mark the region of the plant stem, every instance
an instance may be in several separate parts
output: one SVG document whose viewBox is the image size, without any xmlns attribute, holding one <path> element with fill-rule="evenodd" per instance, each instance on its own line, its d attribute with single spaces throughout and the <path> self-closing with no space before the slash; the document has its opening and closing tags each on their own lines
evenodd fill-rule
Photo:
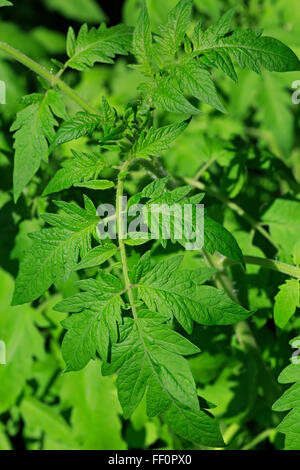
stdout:
<svg viewBox="0 0 300 470">
<path fill-rule="evenodd" d="M 295 278 L 300 279 L 300 268 L 296 266 L 291 265 L 281 262 L 274 260 L 269 259 L 246 255 L 244 258 L 245 263 L 248 264 L 257 265 L 267 269 L 273 270 L 290 276 Z"/>
<path fill-rule="evenodd" d="M 257 222 L 242 208 L 235 203 L 229 200 L 224 196 L 218 192 L 210 189 L 206 185 L 201 182 L 194 180 L 196 179 L 185 178 L 185 182 L 205 192 L 212 197 L 217 199 L 228 207 L 236 213 L 241 217 L 255 230 L 259 231 L 264 238 L 268 240 L 277 250 L 278 247 L 268 232 Z"/>
<path fill-rule="evenodd" d="M 117 220 L 118 240 L 121 258 L 125 285 L 127 291 L 132 312 L 134 319 L 137 320 L 137 311 L 135 305 L 133 293 L 132 286 L 130 282 L 128 271 L 128 267 L 126 251 L 125 244 L 122 238 L 123 228 L 123 220 L 122 213 L 121 200 L 123 195 L 124 187 L 124 172 L 126 172 L 133 160 L 127 160 L 122 166 L 119 173 L 118 180 L 116 196 L 116 208 Z"/>
<path fill-rule="evenodd" d="M 0 40 L 0 50 L 4 52 L 25 66 L 50 83 L 51 87 L 57 86 L 60 90 L 66 94 L 82 108 L 86 111 L 93 114 L 98 114 L 98 111 L 90 105 L 84 100 L 70 87 L 56 75 L 51 74 L 47 69 L 36 62 L 18 50 L 5 43 Z"/>
</svg>

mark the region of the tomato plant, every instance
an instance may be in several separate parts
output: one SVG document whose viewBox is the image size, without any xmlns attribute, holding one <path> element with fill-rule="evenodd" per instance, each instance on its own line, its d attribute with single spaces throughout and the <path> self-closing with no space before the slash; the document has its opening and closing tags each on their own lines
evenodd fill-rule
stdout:
<svg viewBox="0 0 300 470">
<path fill-rule="evenodd" d="M 298 110 L 287 98 L 285 74 L 296 80 L 300 65 L 297 55 L 285 42 L 293 43 L 290 36 L 280 41 L 282 2 L 278 1 L 272 19 L 278 28 L 272 36 L 252 26 L 260 8 L 215 1 L 216 12 L 193 0 L 170 1 L 170 10 L 162 12 L 157 1 L 135 3 L 126 0 L 123 10 L 124 23 L 108 26 L 103 22 L 105 13 L 91 0 L 84 11 L 49 0 L 44 5 L 71 19 L 92 22 L 98 18 L 101 26 L 68 27 L 65 51 L 61 32 L 36 27 L 30 36 L 10 22 L 0 35 L 1 66 L 9 104 L 3 105 L 0 156 L 5 182 L 0 196 L 5 230 L 0 244 L 3 261 L 1 289 L 0 448 L 23 447 L 37 449 L 123 449 L 130 448 L 185 449 L 254 448 L 299 449 L 299 368 L 296 351 L 300 343 L 296 311 L 299 306 L 300 252 L 299 149 L 293 132 L 299 120 Z M 268 4 L 266 0 L 260 22 L 268 24 Z M 12 172 L 13 188 L 7 187 Z M 25 78 L 17 71 L 27 69 Z"/>
</svg>

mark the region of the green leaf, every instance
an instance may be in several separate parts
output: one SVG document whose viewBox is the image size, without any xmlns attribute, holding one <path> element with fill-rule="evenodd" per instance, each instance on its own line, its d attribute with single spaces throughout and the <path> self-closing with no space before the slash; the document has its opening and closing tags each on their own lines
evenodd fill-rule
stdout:
<svg viewBox="0 0 300 470">
<path fill-rule="evenodd" d="M 300 289 L 299 280 L 295 279 L 289 279 L 283 285 L 279 286 L 279 293 L 275 296 L 274 315 L 275 324 L 280 328 L 283 329 L 294 314 L 297 308 L 300 307 Z"/>
<path fill-rule="evenodd" d="M 127 55 L 131 47 L 132 32 L 130 27 L 123 25 L 112 26 L 108 29 L 104 23 L 97 29 L 93 27 L 88 31 L 88 27 L 85 23 L 81 28 L 76 39 L 69 40 L 69 52 L 73 52 L 68 61 L 67 66 L 75 69 L 81 71 L 87 70 L 97 62 L 108 63 L 113 63 L 113 58 L 118 54 Z"/>
<path fill-rule="evenodd" d="M 77 312 L 62 322 L 63 326 L 68 330 L 64 338 L 62 348 L 63 357 L 67 366 L 66 371 L 73 371 L 82 369 L 91 359 L 95 359 L 97 351 L 104 360 L 107 360 L 110 337 L 112 342 L 117 341 L 118 336 L 117 323 L 121 323 L 121 308 L 123 302 L 120 296 L 122 292 L 122 286 L 120 281 L 114 276 L 102 273 L 101 279 L 90 279 L 79 282 L 79 286 L 85 291 L 63 300 L 56 305 L 55 310 L 63 312 Z"/>
<path fill-rule="evenodd" d="M 69 373 L 63 376 L 62 387 L 60 393 L 61 400 L 64 408 L 72 409 L 70 420 L 72 427 L 73 433 L 81 444 L 81 449 L 91 450 L 119 450 L 126 449 L 126 444 L 122 436 L 121 408 L 116 395 L 115 386 L 115 381 L 113 377 L 103 377 L 100 372 L 100 365 L 99 361 L 93 361 L 83 371 L 74 373 Z"/>
<path fill-rule="evenodd" d="M 13 5 L 10 1 L 4 0 L 0 0 L 0 7 L 10 6 L 14 6 Z"/>
<path fill-rule="evenodd" d="M 17 279 L 12 303 L 15 305 L 33 301 L 42 295 L 52 284 L 66 281 L 69 277 L 72 271 L 76 268 L 78 259 L 80 253 L 84 255 L 91 249 L 91 240 L 92 236 L 96 237 L 96 229 L 99 219 L 96 215 L 96 207 L 93 215 L 74 203 L 57 202 L 58 207 L 62 209 L 66 214 L 64 215 L 52 214 L 44 214 L 43 219 L 54 227 L 48 228 L 35 233 L 31 234 L 33 241 L 31 249 L 27 252 L 22 261 Z"/>
<path fill-rule="evenodd" d="M 76 36 L 73 28 L 70 26 L 68 30 L 66 44 L 66 49 L 68 57 L 72 57 L 73 56 L 75 52 L 76 42 Z"/>
<path fill-rule="evenodd" d="M 160 178 L 156 179 L 151 183 L 145 187 L 143 189 L 141 193 L 141 197 L 150 198 L 153 200 L 160 196 L 162 196 L 161 195 L 165 189 L 169 179 L 169 177 L 164 177 L 166 178 Z"/>
<path fill-rule="evenodd" d="M 64 167 L 57 171 L 43 192 L 43 196 L 69 188 L 73 185 L 76 186 L 82 181 L 87 181 L 96 178 L 104 167 L 106 166 L 106 163 L 101 155 L 95 153 L 93 154 L 81 153 L 72 150 L 73 157 L 68 159 L 61 165 Z M 111 185 L 106 187 L 112 187 L 113 183 L 109 182 Z M 108 184 L 104 182 L 104 186 Z"/>
<path fill-rule="evenodd" d="M 196 115 L 201 112 L 191 104 L 184 96 L 174 85 L 169 78 L 160 78 L 156 84 L 156 88 L 152 89 L 151 90 L 152 97 L 155 103 L 162 108 L 167 111 L 181 114 Z"/>
<path fill-rule="evenodd" d="M 100 127 L 102 122 L 101 117 L 98 115 L 91 114 L 86 112 L 78 112 L 71 120 L 64 122 L 57 132 L 51 146 L 50 151 L 52 151 L 57 147 L 63 143 L 78 139 L 85 136 L 91 136 L 97 127 Z"/>
<path fill-rule="evenodd" d="M 77 183 L 73 185 L 76 187 L 81 187 L 89 189 L 98 190 L 105 190 L 114 187 L 114 183 L 112 181 L 106 180 L 94 180 L 85 182 L 81 183 Z"/>
<path fill-rule="evenodd" d="M 117 253 L 118 249 L 113 243 L 109 243 L 102 246 L 98 246 L 94 248 L 86 254 L 78 265 L 76 269 L 79 270 L 101 265 L 102 264 L 113 256 Z"/>
<path fill-rule="evenodd" d="M 175 72 L 180 88 L 186 93 L 213 107 L 222 112 L 226 111 L 218 96 L 214 83 L 211 78 L 210 73 L 198 62 L 194 61 L 190 61 L 175 68 Z"/>
<path fill-rule="evenodd" d="M 269 74 L 264 74 L 260 86 L 259 100 L 257 112 L 257 118 L 261 124 L 261 131 L 271 135 L 269 139 L 273 145 L 275 144 L 276 153 L 279 153 L 288 159 L 293 147 L 294 135 L 294 116 L 290 104 L 290 97 L 286 92 L 286 80 L 282 80 L 282 76 Z M 276 101 L 272 98 L 276 96 Z"/>
<path fill-rule="evenodd" d="M 260 74 L 261 66 L 270 71 L 284 72 L 300 69 L 300 63 L 297 57 L 292 50 L 281 42 L 271 37 L 263 36 L 261 32 L 249 30 L 236 30 L 228 35 L 229 23 L 232 13 L 230 13 L 215 26 L 203 31 L 199 25 L 196 26 L 193 35 L 194 50 L 193 55 L 202 55 L 204 62 L 208 65 L 216 67 L 222 70 L 234 80 L 238 79 L 231 59 L 234 59 L 242 69 L 246 67 Z"/>
<path fill-rule="evenodd" d="M 293 258 L 294 262 L 296 265 L 300 265 L 300 239 L 299 239 L 294 246 L 293 253 Z"/>
<path fill-rule="evenodd" d="M 158 262 L 152 269 L 148 266 L 145 270 L 142 265 L 137 267 L 137 271 L 142 269 L 142 273 L 136 278 L 133 281 L 138 288 L 138 295 L 146 304 L 150 310 L 156 311 L 164 315 L 169 318 L 172 314 L 187 332 L 191 334 L 194 321 L 204 325 L 230 325 L 248 317 L 250 313 L 239 305 L 235 303 L 226 295 L 224 291 L 208 286 L 203 286 L 199 285 L 197 278 L 201 270 L 178 270 L 180 264 L 182 260 L 182 256 L 177 256 L 165 261 Z"/>
<path fill-rule="evenodd" d="M 103 364 L 102 371 L 105 376 L 119 370 L 117 381 L 118 394 L 124 413 L 125 418 L 131 415 L 142 399 L 147 389 L 147 414 L 152 417 L 162 412 L 172 428 L 177 431 L 175 421 L 169 418 L 171 413 L 175 414 L 180 419 L 184 409 L 185 416 L 193 415 L 198 425 L 198 435 L 193 434 L 193 440 L 197 442 L 201 441 L 207 445 L 212 442 L 212 437 L 207 435 L 208 430 L 214 430 L 214 438 L 218 445 L 222 445 L 222 440 L 216 421 L 204 413 L 199 407 L 194 381 L 187 362 L 183 359 L 182 355 L 196 354 L 199 350 L 194 345 L 164 324 L 164 318 L 159 315 L 147 310 L 141 310 L 135 320 L 127 318 L 120 330 L 120 337 L 121 341 L 112 347 L 111 364 Z"/>
<path fill-rule="evenodd" d="M 197 347 L 162 323 L 161 317 L 156 318 L 154 313 L 144 310 L 139 313 L 139 319 L 135 322 L 131 319 L 126 319 L 120 333 L 121 337 L 126 333 L 126 339 L 117 344 L 113 345 L 111 364 L 104 364 L 102 368 L 104 375 L 109 374 L 120 368 L 117 382 L 120 400 L 126 418 L 130 416 L 142 398 L 148 381 L 152 375 L 160 382 L 166 382 L 172 378 L 176 381 L 176 361 L 178 361 L 177 367 L 181 371 L 182 379 L 188 387 L 186 394 L 192 395 L 186 398 L 178 380 L 178 391 L 174 386 L 174 391 L 170 388 L 169 393 L 177 396 L 193 409 L 197 410 L 198 406 L 193 380 L 186 362 L 180 358 L 180 355 L 187 355 L 199 352 Z M 128 377 L 136 383 L 136 389 L 132 389 L 129 383 L 125 382 L 126 369 L 128 373 Z M 165 363 L 166 371 L 161 367 L 161 373 L 157 368 L 157 364 Z M 167 361 L 167 353 L 171 355 L 169 365 Z M 137 380 L 130 377 L 131 373 L 136 376 Z M 151 393 L 149 392 L 149 400 L 151 400 Z"/>
<path fill-rule="evenodd" d="M 289 365 L 285 368 L 279 376 L 278 381 L 284 384 L 296 382 L 296 383 L 283 393 L 283 395 L 273 404 L 273 410 L 280 412 L 289 411 L 289 412 L 282 421 L 277 428 L 277 430 L 285 435 L 285 450 L 298 450 L 300 446 L 300 365 L 298 359 L 296 362 Z M 291 345 L 299 348 L 300 342 L 300 336 L 289 342 Z"/>
<path fill-rule="evenodd" d="M 226 13 L 221 16 L 217 22 L 208 28 L 209 33 L 218 37 L 220 36 L 224 36 L 226 34 L 230 31 L 231 22 L 236 10 L 235 6 L 234 8 L 229 9 Z"/>
<path fill-rule="evenodd" d="M 220 224 L 209 217 L 205 215 L 204 228 L 204 247 L 208 252 L 212 254 L 217 251 L 225 256 L 234 260 L 240 263 L 244 266 L 243 254 L 238 244 L 232 234 L 228 231 Z"/>
<path fill-rule="evenodd" d="M 272 204 L 262 216 L 262 220 L 269 226 L 271 235 L 274 241 L 285 251 L 290 255 L 293 248 L 298 241 L 300 230 L 300 201 L 278 198 Z"/>
<path fill-rule="evenodd" d="M 145 1 L 143 1 L 142 9 L 134 30 L 133 37 L 133 52 L 137 60 L 141 67 L 138 67 L 146 73 L 151 73 L 152 67 L 152 37 L 149 17 Z"/>
<path fill-rule="evenodd" d="M 166 422 L 178 435 L 187 440 L 202 445 L 212 447 L 223 447 L 224 443 L 219 428 L 217 421 L 204 411 L 196 413 L 188 408 L 177 403 L 173 403 L 167 411 L 162 414 Z"/>
<path fill-rule="evenodd" d="M 184 38 L 186 32 L 191 22 L 191 15 L 193 3 L 193 0 L 180 0 L 176 6 L 169 12 L 166 24 L 158 26 L 159 35 L 156 39 L 160 46 L 163 53 L 167 55 L 174 56 L 181 44 Z"/>
<path fill-rule="evenodd" d="M 23 102 L 29 106 L 18 112 L 16 120 L 10 130 L 15 131 L 14 138 L 15 159 L 14 160 L 14 199 L 17 201 L 22 191 L 38 170 L 42 160 L 47 161 L 49 143 L 51 143 L 55 135 L 54 127 L 58 124 L 51 112 L 57 112 L 57 108 L 54 104 L 53 98 L 54 96 L 59 100 L 59 95 L 53 91 L 47 92 L 44 96 L 40 94 L 34 94 L 24 98 Z"/>
<path fill-rule="evenodd" d="M 134 145 L 131 150 L 131 155 L 136 158 L 144 158 L 150 156 L 160 156 L 162 151 L 168 148 L 171 143 L 185 130 L 189 122 L 185 121 L 183 122 L 177 123 L 166 126 L 156 129 L 152 127 L 148 130 L 141 133 L 138 140 Z"/>
</svg>

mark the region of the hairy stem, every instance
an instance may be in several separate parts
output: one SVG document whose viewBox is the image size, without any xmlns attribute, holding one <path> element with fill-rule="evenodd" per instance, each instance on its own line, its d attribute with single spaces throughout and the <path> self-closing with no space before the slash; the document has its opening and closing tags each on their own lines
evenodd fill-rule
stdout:
<svg viewBox="0 0 300 470">
<path fill-rule="evenodd" d="M 67 95 L 83 109 L 88 112 L 94 114 L 98 114 L 98 111 L 90 105 L 84 100 L 70 87 L 56 75 L 51 74 L 47 69 L 36 62 L 18 50 L 5 43 L 0 40 L 0 50 L 4 52 L 31 70 L 44 79 L 53 87 L 57 86 L 59 89 Z"/>
<path fill-rule="evenodd" d="M 125 285 L 128 294 L 130 305 L 134 319 L 137 320 L 137 312 L 134 299 L 133 293 L 132 286 L 130 282 L 128 271 L 128 267 L 126 251 L 125 244 L 122 238 L 123 228 L 124 230 L 123 223 L 122 210 L 121 203 L 123 195 L 124 189 L 124 174 L 128 169 L 133 160 L 127 160 L 122 166 L 119 173 L 118 180 L 116 196 L 116 210 L 117 220 L 118 240 L 121 258 Z"/>
</svg>

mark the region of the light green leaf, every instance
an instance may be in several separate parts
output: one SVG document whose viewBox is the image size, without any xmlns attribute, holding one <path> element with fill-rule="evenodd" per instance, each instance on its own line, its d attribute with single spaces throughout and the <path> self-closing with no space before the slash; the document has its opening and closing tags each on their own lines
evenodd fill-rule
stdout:
<svg viewBox="0 0 300 470">
<path fill-rule="evenodd" d="M 18 112 L 16 120 L 10 130 L 15 131 L 14 138 L 15 159 L 14 160 L 14 199 L 17 201 L 22 191 L 38 170 L 42 160 L 47 161 L 48 155 L 48 144 L 51 143 L 55 135 L 54 127 L 58 124 L 51 111 L 57 112 L 57 106 L 54 106 L 53 97 L 55 96 L 59 99 L 55 91 L 46 92 L 45 96 L 38 94 L 34 94 L 24 98 L 23 102 L 29 106 Z"/>
<path fill-rule="evenodd" d="M 294 246 L 293 253 L 293 258 L 294 262 L 296 265 L 300 265 L 300 239 L 299 239 Z"/>
<path fill-rule="evenodd" d="M 147 389 L 147 415 L 152 416 L 163 413 L 169 425 L 177 432 L 176 420 L 182 419 L 182 413 L 187 417 L 193 416 L 198 428 L 198 433 L 194 432 L 192 440 L 209 445 L 213 439 L 208 433 L 214 431 L 214 442 L 222 446 L 222 439 L 216 421 L 204 413 L 199 407 L 194 381 L 187 363 L 182 356 L 197 353 L 198 349 L 187 340 L 163 324 L 164 318 L 153 312 L 142 309 L 135 320 L 127 318 L 121 328 L 120 335 L 120 342 L 113 346 L 111 364 L 103 364 L 102 371 L 104 375 L 110 374 L 119 369 L 117 381 L 118 393 L 125 417 L 129 417 L 141 401 Z M 185 437 L 190 438 L 191 432 Z"/>
<path fill-rule="evenodd" d="M 209 217 L 205 215 L 204 228 L 204 248 L 212 254 L 216 251 L 244 265 L 243 255 L 241 250 L 232 234 L 228 231 L 220 224 Z"/>
<path fill-rule="evenodd" d="M 199 62 L 191 61 L 190 62 L 184 63 L 175 68 L 175 73 L 180 87 L 184 92 L 217 109 L 222 112 L 226 111 L 218 96 L 214 83 L 211 78 L 210 74 Z"/>
<path fill-rule="evenodd" d="M 80 281 L 79 286 L 85 291 L 63 300 L 56 305 L 55 310 L 63 312 L 77 312 L 63 321 L 63 325 L 68 331 L 65 336 L 63 341 L 62 350 L 63 356 L 67 366 L 67 371 L 78 370 L 82 369 L 91 359 L 95 359 L 97 351 L 104 360 L 107 359 L 110 337 L 112 342 L 116 342 L 118 337 L 117 322 L 121 323 L 120 309 L 123 304 L 120 294 L 122 293 L 122 286 L 120 280 L 112 275 L 102 273 L 99 279 L 89 279 L 84 281 Z"/>
<path fill-rule="evenodd" d="M 138 326 L 130 319 L 126 319 L 123 330 L 128 335 L 125 340 L 113 346 L 111 364 L 104 364 L 102 369 L 105 376 L 120 368 L 117 382 L 119 397 L 125 417 L 129 417 L 141 400 L 146 390 L 147 381 L 154 376 L 169 399 L 169 405 L 172 397 L 176 397 L 192 409 L 198 410 L 198 403 L 193 379 L 187 364 L 180 356 L 198 353 L 198 348 L 165 325 L 161 324 L 161 319 L 155 320 L 155 314 L 149 315 L 147 311 L 142 311 L 138 320 Z M 147 401 L 154 398 L 149 390 Z M 129 381 L 135 384 L 133 389 Z M 185 382 L 185 393 L 182 387 Z"/>
<path fill-rule="evenodd" d="M 81 208 L 74 203 L 57 202 L 57 204 L 67 215 L 47 214 L 43 215 L 44 220 L 53 226 L 53 228 L 48 228 L 35 233 L 31 234 L 33 241 L 31 249 L 27 252 L 21 263 L 20 270 L 17 279 L 12 304 L 16 305 L 32 301 L 41 296 L 52 284 L 66 281 L 72 272 L 76 267 L 78 259 L 80 253 L 84 254 L 91 249 L 91 238 L 96 236 L 96 229 L 99 219 L 96 215 L 96 207 L 93 215 L 86 210 Z"/>
<path fill-rule="evenodd" d="M 10 6 L 14 6 L 13 5 L 10 1 L 5 0 L 1 0 L 0 3 L 0 7 Z"/>
<path fill-rule="evenodd" d="M 174 85 L 168 78 L 162 78 L 157 81 L 157 87 L 153 89 L 149 90 L 152 94 L 152 98 L 157 105 L 162 107 L 163 109 L 167 111 L 181 114 L 196 115 L 201 112 L 191 104 L 184 96 Z"/>
<path fill-rule="evenodd" d="M 224 443 L 219 428 L 217 421 L 205 412 L 201 410 L 197 413 L 182 405 L 174 402 L 167 411 L 163 413 L 163 416 L 168 425 L 181 437 L 195 443 L 211 447 L 223 447 Z"/>
<path fill-rule="evenodd" d="M 300 201 L 278 198 L 273 203 L 263 215 L 262 219 L 270 228 L 271 235 L 274 241 L 285 251 L 290 255 L 296 243 L 298 242 L 300 230 Z"/>
<path fill-rule="evenodd" d="M 185 121 L 183 122 L 177 123 L 166 126 L 156 129 L 152 127 L 147 131 L 142 132 L 138 140 L 134 145 L 131 150 L 131 155 L 136 158 L 144 158 L 150 156 L 160 156 L 162 151 L 168 148 L 171 143 L 185 130 L 189 122 Z"/>
<path fill-rule="evenodd" d="M 259 104 L 257 112 L 257 118 L 261 124 L 262 131 L 275 149 L 276 153 L 288 158 L 292 150 L 294 138 L 294 125 L 295 125 L 293 113 L 290 104 L 290 97 L 286 92 L 286 80 L 282 80 L 282 76 L 274 75 L 265 73 L 263 76 L 262 82 L 259 86 L 260 91 L 259 96 Z M 277 96 L 276 100 L 273 100 L 274 96 Z"/>
<path fill-rule="evenodd" d="M 132 34 L 131 30 L 128 26 L 122 25 L 113 26 L 108 29 L 104 23 L 97 29 L 93 27 L 89 30 L 86 24 L 82 25 L 74 44 L 74 38 L 70 41 L 70 35 L 68 43 L 69 45 L 68 50 L 73 53 L 67 63 L 67 66 L 75 69 L 81 71 L 87 70 L 97 62 L 108 63 L 113 63 L 113 58 L 118 54 L 127 55 L 131 47 Z"/>
<path fill-rule="evenodd" d="M 112 181 L 106 180 L 91 180 L 93 181 L 88 181 L 81 183 L 75 183 L 74 186 L 77 187 L 81 187 L 96 190 L 105 190 L 114 187 L 114 183 Z"/>
<path fill-rule="evenodd" d="M 94 248 L 85 255 L 77 266 L 76 270 L 89 268 L 91 267 L 98 266 L 102 264 L 110 258 L 115 255 L 118 249 L 113 243 L 109 243 L 102 246 L 98 246 Z"/>
<path fill-rule="evenodd" d="M 70 426 L 67 423 L 61 416 L 55 407 L 47 405 L 33 398 L 27 398 L 22 401 L 20 408 L 20 411 L 23 418 L 28 427 L 35 428 L 42 430 L 51 436 L 54 440 L 70 449 L 79 449 L 79 443 L 75 437 Z"/>
<path fill-rule="evenodd" d="M 52 151 L 57 147 L 63 143 L 78 139 L 84 136 L 90 136 L 94 132 L 96 128 L 101 126 L 102 121 L 100 116 L 92 114 L 85 112 L 78 112 L 71 120 L 64 122 L 57 132 L 51 146 L 50 151 Z"/>
<path fill-rule="evenodd" d="M 147 73 L 151 73 L 152 65 L 151 66 L 152 58 L 152 37 L 149 17 L 145 1 L 143 1 L 142 9 L 134 30 L 133 37 L 133 52 L 138 61 L 141 66 L 141 70 Z"/>
<path fill-rule="evenodd" d="M 283 329 L 295 312 L 297 307 L 300 307 L 300 289 L 299 280 L 295 279 L 289 279 L 283 285 L 279 286 L 279 293 L 275 296 L 274 315 L 274 319 L 275 323 L 279 328 Z"/>
<path fill-rule="evenodd" d="M 156 311 L 168 317 L 174 315 L 177 320 L 188 333 L 192 333 L 193 321 L 206 325 L 225 325 L 232 324 L 249 317 L 250 313 L 239 305 L 235 303 L 226 295 L 224 291 L 208 286 L 202 286 L 198 284 L 197 277 L 197 271 L 189 270 L 178 270 L 180 264 L 182 260 L 182 256 L 177 256 L 165 261 L 158 262 L 153 268 L 142 268 L 144 260 L 140 261 L 141 266 L 138 266 L 137 273 L 142 269 L 142 273 L 133 280 L 138 289 L 138 295 L 145 302 L 149 309 Z"/>
<path fill-rule="evenodd" d="M 68 57 L 72 57 L 75 53 L 76 41 L 76 36 L 73 28 L 70 26 L 68 30 L 66 44 L 66 49 Z"/>
<path fill-rule="evenodd" d="M 50 181 L 44 191 L 43 196 L 66 189 L 67 189 L 73 185 L 78 185 L 82 180 L 87 181 L 98 176 L 101 171 L 107 164 L 100 154 L 93 153 L 95 154 L 79 153 L 73 150 L 72 151 L 73 157 L 68 159 L 61 165 L 64 167 L 57 171 L 54 176 Z"/>
<path fill-rule="evenodd" d="M 174 56 L 177 51 L 178 50 L 191 21 L 191 15 L 193 3 L 193 0 L 180 0 L 176 6 L 169 12 L 166 24 L 160 25 L 158 27 L 159 34 L 160 36 L 156 39 L 159 44 L 161 48 L 163 53 L 167 55 Z"/>
<path fill-rule="evenodd" d="M 228 19 L 232 17 L 231 13 L 225 19 L 221 19 L 219 23 L 214 27 L 208 28 L 205 32 L 201 29 L 200 24 L 196 26 L 193 35 L 194 50 L 193 55 L 202 55 L 206 64 L 212 66 L 216 67 L 222 70 L 233 79 L 238 80 L 231 59 L 235 59 L 238 64 L 243 68 L 247 67 L 259 74 L 262 66 L 270 71 L 282 72 L 296 70 L 300 70 L 300 63 L 297 57 L 290 48 L 279 41 L 271 37 L 263 36 L 261 32 L 248 30 L 236 30 L 229 34 L 223 32 L 229 29 Z"/>
</svg>

